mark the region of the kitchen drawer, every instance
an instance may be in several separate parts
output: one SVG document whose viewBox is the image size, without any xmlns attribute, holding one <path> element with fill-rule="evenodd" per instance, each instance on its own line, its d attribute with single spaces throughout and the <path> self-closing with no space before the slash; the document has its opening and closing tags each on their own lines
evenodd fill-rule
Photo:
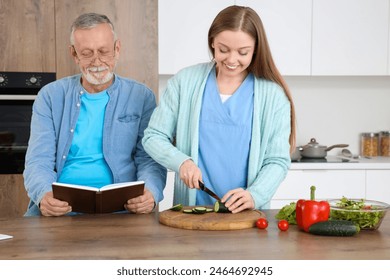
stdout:
<svg viewBox="0 0 390 280">
<path fill-rule="evenodd" d="M 29 198 L 26 192 L 24 185 L 23 174 L 0 174 L 0 219 L 4 218 L 8 218 L 23 217 L 26 211 L 29 202 Z"/>
<path fill-rule="evenodd" d="M 390 170 L 366 170 L 366 198 L 369 199 L 382 201 L 390 204 Z"/>
<path fill-rule="evenodd" d="M 310 199 L 310 188 L 312 185 L 316 186 L 316 199 L 321 199 L 340 198 L 344 196 L 351 198 L 365 198 L 365 170 L 290 170 L 286 178 L 282 183 L 276 192 L 273 198 L 275 200 L 287 200 Z"/>
</svg>

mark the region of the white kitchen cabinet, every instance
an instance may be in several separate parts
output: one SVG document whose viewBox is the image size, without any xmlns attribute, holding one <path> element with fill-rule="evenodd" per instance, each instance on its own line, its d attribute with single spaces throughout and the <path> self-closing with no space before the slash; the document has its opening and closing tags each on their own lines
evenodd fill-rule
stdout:
<svg viewBox="0 0 390 280">
<path fill-rule="evenodd" d="M 289 203 L 301 199 L 310 199 L 310 188 L 313 184 L 316 188 L 315 196 L 316 200 L 325 200 L 335 198 L 340 198 L 343 196 L 350 198 L 365 198 L 365 170 L 329 170 L 323 169 L 321 170 L 289 170 L 287 177 L 282 183 L 275 194 L 271 202 L 271 208 L 280 208 Z"/>
<path fill-rule="evenodd" d="M 302 0 L 298 1 L 284 0 L 237 0 L 236 5 L 248 6 L 255 10 L 259 15 L 263 23 L 274 60 L 280 72 L 284 75 L 305 75 L 307 76 L 311 74 L 311 24 L 312 0 Z"/>
<path fill-rule="evenodd" d="M 171 75 L 176 73 L 181 69 L 188 66 L 212 60 L 208 50 L 208 42 L 207 38 L 210 25 L 217 14 L 226 7 L 234 4 L 234 0 L 195 0 L 159 0 L 158 24 L 159 28 L 159 74 L 167 74 Z"/>
<path fill-rule="evenodd" d="M 166 184 L 163 194 L 164 196 L 163 200 L 159 203 L 159 209 L 158 209 L 160 212 L 168 209 L 172 207 L 173 205 L 173 196 L 174 188 L 175 172 L 168 170 Z"/>
<path fill-rule="evenodd" d="M 389 28 L 389 0 L 313 0 L 313 27 L 312 50 L 312 75 L 388 75 L 388 56 L 389 48 L 388 44 Z"/>
<path fill-rule="evenodd" d="M 388 43 L 387 56 L 388 62 L 387 71 L 387 75 L 390 75 L 390 40 Z M 390 39 L 390 24 L 389 26 L 388 35 Z M 389 23 L 390 21 L 390 11 L 389 13 Z M 390 6 L 390 2 L 389 0 L 389 4 Z"/>
<path fill-rule="evenodd" d="M 366 170 L 366 198 L 368 199 L 382 201 L 390 204 L 390 170 Z"/>
<path fill-rule="evenodd" d="M 355 75 L 359 76 L 390 75 L 390 46 L 388 39 L 390 35 L 389 24 L 389 0 L 302 0 L 298 1 L 284 0 L 213 0 L 159 0 L 159 75 L 172 75 L 184 67 L 211 60 L 207 45 L 207 34 L 212 21 L 220 10 L 233 4 L 249 6 L 256 10 L 262 19 L 275 62 L 280 71 L 284 75 L 318 76 L 327 75 Z"/>
<path fill-rule="evenodd" d="M 286 0 L 265 1 L 253 0 L 199 0 L 195 1 L 189 0 L 159 0 L 159 75 L 172 75 L 184 67 L 211 60 L 207 44 L 207 38 L 208 30 L 215 16 L 223 9 L 234 4 L 252 7 L 260 16 L 264 24 L 271 50 L 276 64 L 283 75 L 310 75 L 311 57 L 311 0 L 294 1 Z"/>
</svg>

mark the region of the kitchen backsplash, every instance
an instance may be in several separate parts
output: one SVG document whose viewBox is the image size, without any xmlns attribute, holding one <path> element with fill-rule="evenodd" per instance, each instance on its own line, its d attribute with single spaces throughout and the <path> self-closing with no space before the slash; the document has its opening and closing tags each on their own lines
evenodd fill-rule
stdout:
<svg viewBox="0 0 390 280">
<path fill-rule="evenodd" d="M 360 134 L 363 132 L 379 132 L 385 130 L 390 130 L 390 77 L 368 76 L 356 76 L 352 77 L 338 76 L 314 77 L 298 77 L 288 76 L 286 80 L 292 92 L 295 104 L 297 119 L 297 145 L 303 145 L 309 142 L 311 138 L 315 137 L 319 144 L 329 146 L 336 144 L 349 144 L 349 148 L 353 154 L 358 154 L 360 150 Z M 167 81 L 171 76 L 167 75 L 159 75 L 159 96 L 165 91 Z M 340 153 L 341 149 L 336 148 L 328 152 L 328 155 L 336 155 Z"/>
</svg>

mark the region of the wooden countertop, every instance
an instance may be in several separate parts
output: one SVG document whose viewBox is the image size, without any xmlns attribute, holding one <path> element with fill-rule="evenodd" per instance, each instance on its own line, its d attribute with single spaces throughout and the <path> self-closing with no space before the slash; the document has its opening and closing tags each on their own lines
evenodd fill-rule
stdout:
<svg viewBox="0 0 390 280">
<path fill-rule="evenodd" d="M 379 230 L 375 231 L 363 231 L 352 237 L 335 237 L 317 236 L 302 232 L 292 225 L 288 231 L 282 232 L 278 230 L 274 216 L 278 210 L 265 211 L 269 221 L 269 227 L 265 230 L 260 230 L 256 228 L 230 231 L 201 231 L 172 228 L 158 223 L 157 213 L 146 215 L 120 214 L 90 215 L 84 215 L 69 217 L 38 217 L 7 219 L 0 219 L 0 233 L 14 236 L 13 239 L 4 240 L 0 241 L 0 260 L 35 259 L 43 260 L 52 259 L 73 260 L 82 259 L 129 259 L 154 260 L 158 259 L 235 260 L 252 260 L 256 259 L 279 260 L 294 259 L 298 260 L 345 259 L 349 260 L 390 259 L 390 215 L 386 216 Z"/>
</svg>

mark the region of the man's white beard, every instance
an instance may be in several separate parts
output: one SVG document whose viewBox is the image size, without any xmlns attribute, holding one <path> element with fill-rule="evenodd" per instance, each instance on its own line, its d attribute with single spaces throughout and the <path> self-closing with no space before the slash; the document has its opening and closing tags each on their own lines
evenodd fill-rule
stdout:
<svg viewBox="0 0 390 280">
<path fill-rule="evenodd" d="M 99 67 L 91 67 L 87 68 L 85 72 L 81 69 L 80 70 L 82 71 L 83 75 L 87 81 L 91 84 L 96 85 L 100 85 L 104 84 L 108 82 L 113 78 L 114 72 L 109 71 L 105 76 L 101 76 L 104 75 L 100 72 L 110 69 L 106 66 L 101 66 Z"/>
</svg>

